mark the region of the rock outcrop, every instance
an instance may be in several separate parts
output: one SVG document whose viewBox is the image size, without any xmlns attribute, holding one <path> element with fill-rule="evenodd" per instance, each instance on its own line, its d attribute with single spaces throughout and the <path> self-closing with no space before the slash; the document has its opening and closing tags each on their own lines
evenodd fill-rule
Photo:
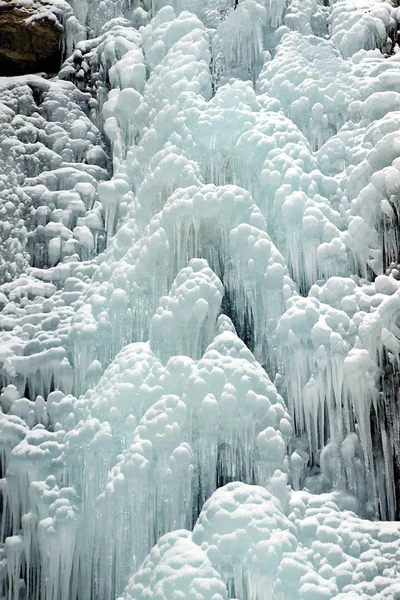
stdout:
<svg viewBox="0 0 400 600">
<path fill-rule="evenodd" d="M 63 3 L 55 3 L 51 0 L 44 1 L 32 0 L 0 0 L 0 76 L 10 76 L 41 72 L 56 73 L 59 69 L 62 58 L 62 35 L 64 30 L 65 14 Z"/>
</svg>

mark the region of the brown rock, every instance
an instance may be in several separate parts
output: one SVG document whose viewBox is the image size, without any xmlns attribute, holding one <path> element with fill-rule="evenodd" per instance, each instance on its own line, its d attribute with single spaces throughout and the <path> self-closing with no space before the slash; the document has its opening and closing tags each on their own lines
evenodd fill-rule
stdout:
<svg viewBox="0 0 400 600">
<path fill-rule="evenodd" d="M 61 62 L 61 37 L 63 29 L 61 22 L 63 14 L 58 11 L 52 2 L 43 2 L 31 0 L 0 0 L 0 76 L 10 76 L 41 72 L 56 73 L 59 69 Z"/>
</svg>

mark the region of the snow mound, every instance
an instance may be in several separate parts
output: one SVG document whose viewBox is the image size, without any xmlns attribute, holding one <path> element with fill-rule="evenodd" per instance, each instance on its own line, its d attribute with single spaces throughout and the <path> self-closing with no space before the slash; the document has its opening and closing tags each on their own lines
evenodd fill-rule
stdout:
<svg viewBox="0 0 400 600">
<path fill-rule="evenodd" d="M 0 593 L 14 600 L 109 600 L 115 598 L 223 600 L 395 598 L 398 589 L 399 525 L 376 520 L 398 517 L 399 412 L 397 398 L 400 357 L 400 274 L 397 227 L 399 179 L 399 72 L 398 49 L 388 42 L 399 12 L 386 1 L 285 1 L 112 1 L 70 3 L 88 36 L 72 46 L 58 77 L 48 81 L 38 76 L 0 81 L 0 240 L 0 424 L 1 500 Z"/>
</svg>

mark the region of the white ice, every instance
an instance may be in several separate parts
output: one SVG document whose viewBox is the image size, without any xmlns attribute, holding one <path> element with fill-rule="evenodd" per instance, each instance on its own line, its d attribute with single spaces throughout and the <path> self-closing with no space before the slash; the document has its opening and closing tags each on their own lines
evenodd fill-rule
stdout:
<svg viewBox="0 0 400 600">
<path fill-rule="evenodd" d="M 393 600 L 399 595 L 400 538 L 398 468 L 400 457 L 398 387 L 400 352 L 400 276 L 398 229 L 400 177 L 400 50 L 396 42 L 400 11 L 395 2 L 376 0 L 192 0 L 50 1 L 44 8 L 61 29 L 65 59 L 57 77 L 31 76 L 0 79 L 0 495 L 0 600 L 311 600 L 369 598 Z"/>
</svg>

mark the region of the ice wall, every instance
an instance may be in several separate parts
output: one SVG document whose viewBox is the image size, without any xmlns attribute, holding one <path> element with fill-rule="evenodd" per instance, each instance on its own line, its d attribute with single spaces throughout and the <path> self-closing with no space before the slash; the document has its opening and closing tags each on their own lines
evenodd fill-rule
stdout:
<svg viewBox="0 0 400 600">
<path fill-rule="evenodd" d="M 0 232 L 0 380 L 1 515 L 0 598 L 37 600 L 185 599 L 222 600 L 395 598 L 398 591 L 399 523 L 383 521 L 398 518 L 399 415 L 397 405 L 400 344 L 400 272 L 397 229 L 400 148 L 398 138 L 400 86 L 398 52 L 394 34 L 400 14 L 391 2 L 373 0 L 303 1 L 293 0 L 121 1 L 71 2 L 78 27 L 64 38 L 69 55 L 57 78 L 29 77 L 0 80 Z M 88 37 L 78 42 L 78 29 Z"/>
</svg>

